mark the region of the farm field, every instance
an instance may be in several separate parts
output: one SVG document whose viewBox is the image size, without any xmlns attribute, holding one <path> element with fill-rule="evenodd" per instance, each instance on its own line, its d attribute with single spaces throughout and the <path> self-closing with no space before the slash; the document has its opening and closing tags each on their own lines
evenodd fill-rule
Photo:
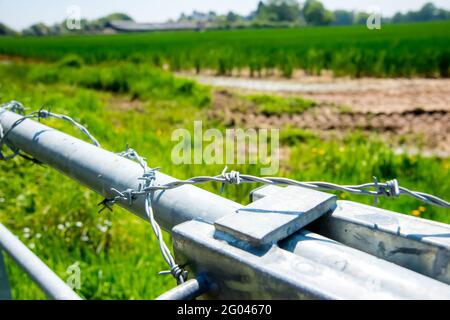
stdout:
<svg viewBox="0 0 450 320">
<path fill-rule="evenodd" d="M 190 74 L 210 70 L 223 75 L 251 69 L 255 78 L 277 68 L 289 78 L 297 68 L 316 75 L 322 69 L 353 77 L 448 76 L 450 39 L 448 22 L 423 24 L 387 26 L 379 33 L 359 27 L 219 31 L 200 33 L 189 32 L 99 36 L 40 38 L 0 38 L 0 102 L 19 100 L 31 111 L 46 107 L 57 113 L 67 114 L 86 126 L 105 148 L 114 152 L 122 152 L 127 144 L 147 158 L 150 167 L 162 167 L 163 172 L 181 179 L 202 175 L 216 175 L 222 171 L 224 165 L 174 165 L 169 156 L 174 145 L 170 137 L 175 128 L 192 129 L 194 120 L 203 120 L 207 127 L 222 130 L 229 128 L 279 128 L 281 148 L 280 170 L 277 175 L 305 181 L 327 181 L 343 184 L 370 182 L 375 175 L 382 181 L 397 178 L 402 186 L 448 198 L 450 194 L 450 156 L 436 152 L 449 146 L 449 110 L 431 105 L 418 112 L 415 107 L 398 112 L 395 117 L 387 113 L 380 116 L 378 110 L 358 110 L 358 104 L 328 100 L 303 92 L 278 93 L 254 90 L 249 91 L 204 84 L 172 72 L 188 70 Z M 64 280 L 67 266 L 79 262 L 82 272 L 82 288 L 76 292 L 86 299 L 152 299 L 176 284 L 171 277 L 157 274 L 167 268 L 160 254 L 157 242 L 148 223 L 117 207 L 111 212 L 98 213 L 99 196 L 49 168 L 40 166 L 19 157 L 7 162 L 0 162 L 0 221 L 14 232 Z M 380 199 L 380 207 L 433 220 L 450 223 L 448 210 L 421 204 L 413 199 L 401 197 L 397 199 Z M 14 299 L 45 299 L 44 295 L 16 265 L 7 260 Z M 242 203 L 248 202 L 248 194 L 256 185 L 226 186 L 223 196 Z M 47 124 L 84 139 L 82 135 L 69 125 L 53 120 L 42 120 Z M 234 165 L 230 169 L 259 176 L 259 165 Z M 373 198 L 349 195 L 337 192 L 339 198 L 373 204 Z M 207 184 L 204 188 L 219 194 L 221 185 Z M 446 79 L 433 79 L 442 94 Z M 407 98 L 414 100 L 413 91 Z M 414 148 L 416 152 L 402 152 Z"/>
<path fill-rule="evenodd" d="M 354 130 L 359 130 L 376 132 L 389 141 L 402 141 L 400 149 L 404 151 L 438 155 L 447 158 L 450 154 L 450 79 L 433 79 L 415 78 L 411 79 L 373 78 L 335 78 L 328 76 L 300 76 L 293 79 L 266 78 L 254 79 L 243 76 L 239 77 L 222 77 L 207 75 L 200 76 L 185 72 L 180 75 L 217 88 L 223 88 L 232 92 L 249 94 L 256 93 L 290 97 L 300 96 L 316 102 L 317 106 L 300 114 L 295 114 L 287 116 L 279 115 L 264 116 L 252 114 L 252 110 L 234 112 L 230 112 L 237 123 L 246 123 L 249 128 L 253 125 L 274 127 L 287 126 L 325 132 L 336 132 L 340 134 Z M 223 108 L 232 110 L 229 104 L 223 103 Z M 418 149 L 419 144 L 425 148 Z"/>
<path fill-rule="evenodd" d="M 324 70 L 330 70 L 337 76 L 347 75 L 357 77 L 367 76 L 380 77 L 440 76 L 445 77 L 449 76 L 450 57 L 450 21 L 426 23 L 395 25 L 385 25 L 381 31 L 370 31 L 364 26 L 334 27 L 310 27 L 287 29 L 210 31 L 204 32 L 175 32 L 127 35 L 95 36 L 75 36 L 40 38 L 3 38 L 0 42 L 0 54 L 17 55 L 54 61 L 60 59 L 68 54 L 76 54 L 89 63 L 97 63 L 107 60 L 125 60 L 151 63 L 157 66 L 165 66 L 174 71 L 195 69 L 197 73 L 211 68 L 221 75 L 227 75 L 249 69 L 253 76 L 269 74 L 277 70 L 287 77 L 291 77 L 295 69 L 301 69 L 315 75 Z"/>
</svg>

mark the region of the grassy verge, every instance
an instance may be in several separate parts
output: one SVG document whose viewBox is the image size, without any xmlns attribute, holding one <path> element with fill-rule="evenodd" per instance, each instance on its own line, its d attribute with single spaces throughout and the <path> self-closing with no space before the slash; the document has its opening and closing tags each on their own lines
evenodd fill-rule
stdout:
<svg viewBox="0 0 450 320">
<path fill-rule="evenodd" d="M 289 115 L 299 113 L 301 113 L 307 109 L 313 107 L 317 104 L 313 101 L 297 97 L 281 97 L 270 95 L 259 94 L 257 95 L 251 95 L 244 97 L 257 106 L 257 110 L 258 112 L 267 116 L 287 114 Z"/>
</svg>

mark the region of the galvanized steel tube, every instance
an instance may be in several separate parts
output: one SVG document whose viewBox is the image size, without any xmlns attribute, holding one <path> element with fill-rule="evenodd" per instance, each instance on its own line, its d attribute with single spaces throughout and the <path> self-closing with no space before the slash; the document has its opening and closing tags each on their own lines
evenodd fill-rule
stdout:
<svg viewBox="0 0 450 320">
<path fill-rule="evenodd" d="M 111 197 L 115 195 L 111 191 L 111 187 L 118 190 L 137 189 L 141 180 L 137 179 L 142 177 L 143 171 L 139 164 L 116 154 L 88 143 L 32 120 L 26 120 L 11 131 L 7 137 L 8 142 L 46 164 L 104 196 Z M 165 230 L 169 231 L 177 224 L 194 219 L 198 219 L 212 223 L 218 218 L 236 211 L 241 205 L 207 191 L 194 186 L 183 186 L 176 189 L 155 192 L 152 203 L 156 219 Z M 121 201 L 119 205 L 145 219 L 144 197 L 140 197 L 130 205 L 125 201 Z M 21 116 L 15 113 L 0 109 L 0 123 L 6 132 Z M 173 177 L 157 172 L 156 177 L 157 183 L 162 184 L 175 180 Z"/>
<path fill-rule="evenodd" d="M 4 225 L 0 224 L 0 246 L 33 280 L 44 292 L 49 298 L 59 300 L 80 300 L 81 298 L 63 281 L 44 263 L 29 249 L 13 234 L 7 229 Z"/>
</svg>

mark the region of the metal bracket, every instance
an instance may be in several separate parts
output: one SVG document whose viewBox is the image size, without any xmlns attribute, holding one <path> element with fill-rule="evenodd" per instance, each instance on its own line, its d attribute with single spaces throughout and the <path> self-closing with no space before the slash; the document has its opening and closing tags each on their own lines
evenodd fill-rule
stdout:
<svg viewBox="0 0 450 320">
<path fill-rule="evenodd" d="M 340 202 L 336 200 L 334 196 L 302 188 L 283 188 L 276 186 L 267 186 L 254 191 L 251 195 L 253 203 L 221 219 L 214 225 L 201 221 L 191 221 L 180 224 L 172 229 L 173 243 L 177 263 L 184 266 L 192 278 L 203 274 L 216 288 L 205 293 L 199 298 L 206 299 L 380 299 L 450 299 L 450 286 L 420 274 L 309 231 L 304 228 L 276 243 L 279 239 L 327 212 L 327 207 L 334 211 L 321 219 L 320 226 L 333 218 L 340 209 Z M 355 233 L 355 241 L 363 242 L 375 238 L 381 229 L 361 237 Z M 423 224 L 416 222 L 416 230 L 418 234 Z M 434 262 L 440 266 L 444 265 L 442 257 Z M 391 240 L 386 245 L 393 246 L 398 242 Z M 254 243 L 269 243 L 263 246 L 255 246 Z M 385 211 L 384 215 L 395 215 L 395 213 Z M 353 229 L 348 226 L 348 234 Z M 400 250 L 409 253 L 411 250 Z"/>
<path fill-rule="evenodd" d="M 300 231 L 286 240 L 280 242 L 281 247 L 274 245 L 258 248 L 224 233 L 219 237 L 213 225 L 204 222 L 194 220 L 177 225 L 172 231 L 174 249 L 177 263 L 185 266 L 192 278 L 203 274 L 216 287 L 202 295 L 201 299 L 367 299 L 450 299 L 450 286 L 357 250 L 345 246 L 332 240 L 307 231 Z"/>
<path fill-rule="evenodd" d="M 239 209 L 234 213 L 218 219 L 214 224 L 217 231 L 220 231 L 232 236 L 237 239 L 247 242 L 253 246 L 262 246 L 272 244 L 286 238 L 325 214 L 336 208 L 336 196 L 331 194 L 304 188 L 290 186 L 285 188 L 279 188 L 272 194 L 266 197 L 259 199 L 244 207 Z"/>
<path fill-rule="evenodd" d="M 316 231 L 322 235 L 348 246 L 404 267 L 450 285 L 450 225 L 419 218 L 374 207 L 355 202 L 339 200 L 333 213 L 325 217 L 317 225 Z M 253 202 L 276 194 L 282 188 L 272 185 L 267 185 L 253 190 L 250 195 Z"/>
<path fill-rule="evenodd" d="M 196 220 L 177 225 L 172 231 L 174 249 L 178 263 L 186 264 L 190 275 L 207 274 L 220 290 L 216 292 L 209 292 L 201 298 L 220 299 L 271 299 L 275 297 L 279 299 L 336 299 L 344 297 L 350 299 L 354 296 L 354 292 L 358 292 L 357 286 L 351 287 L 354 283 L 346 284 L 347 278 L 337 276 L 336 271 L 282 249 L 275 245 L 262 249 L 256 248 L 225 234 L 219 240 L 215 235 L 215 229 L 212 225 Z"/>
</svg>

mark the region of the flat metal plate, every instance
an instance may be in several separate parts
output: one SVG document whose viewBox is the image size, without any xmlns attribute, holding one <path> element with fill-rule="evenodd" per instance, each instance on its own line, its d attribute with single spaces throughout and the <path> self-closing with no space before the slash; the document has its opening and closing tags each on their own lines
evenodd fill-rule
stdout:
<svg viewBox="0 0 450 320">
<path fill-rule="evenodd" d="M 337 207 L 332 214 L 320 220 L 315 230 L 322 235 L 348 246 L 391 262 L 450 285 L 450 225 L 415 217 L 349 201 L 337 201 Z M 277 186 L 269 185 L 254 190 L 251 194 L 252 201 L 271 196 L 278 192 L 281 188 Z"/>
<path fill-rule="evenodd" d="M 281 188 L 272 194 L 256 201 L 245 207 L 239 209 L 236 213 L 228 215 L 218 220 L 214 223 L 216 229 L 231 235 L 236 238 L 247 242 L 255 246 L 259 246 L 274 243 L 289 236 L 336 207 L 336 196 L 326 193 L 304 188 L 290 186 L 285 188 Z"/>
</svg>

